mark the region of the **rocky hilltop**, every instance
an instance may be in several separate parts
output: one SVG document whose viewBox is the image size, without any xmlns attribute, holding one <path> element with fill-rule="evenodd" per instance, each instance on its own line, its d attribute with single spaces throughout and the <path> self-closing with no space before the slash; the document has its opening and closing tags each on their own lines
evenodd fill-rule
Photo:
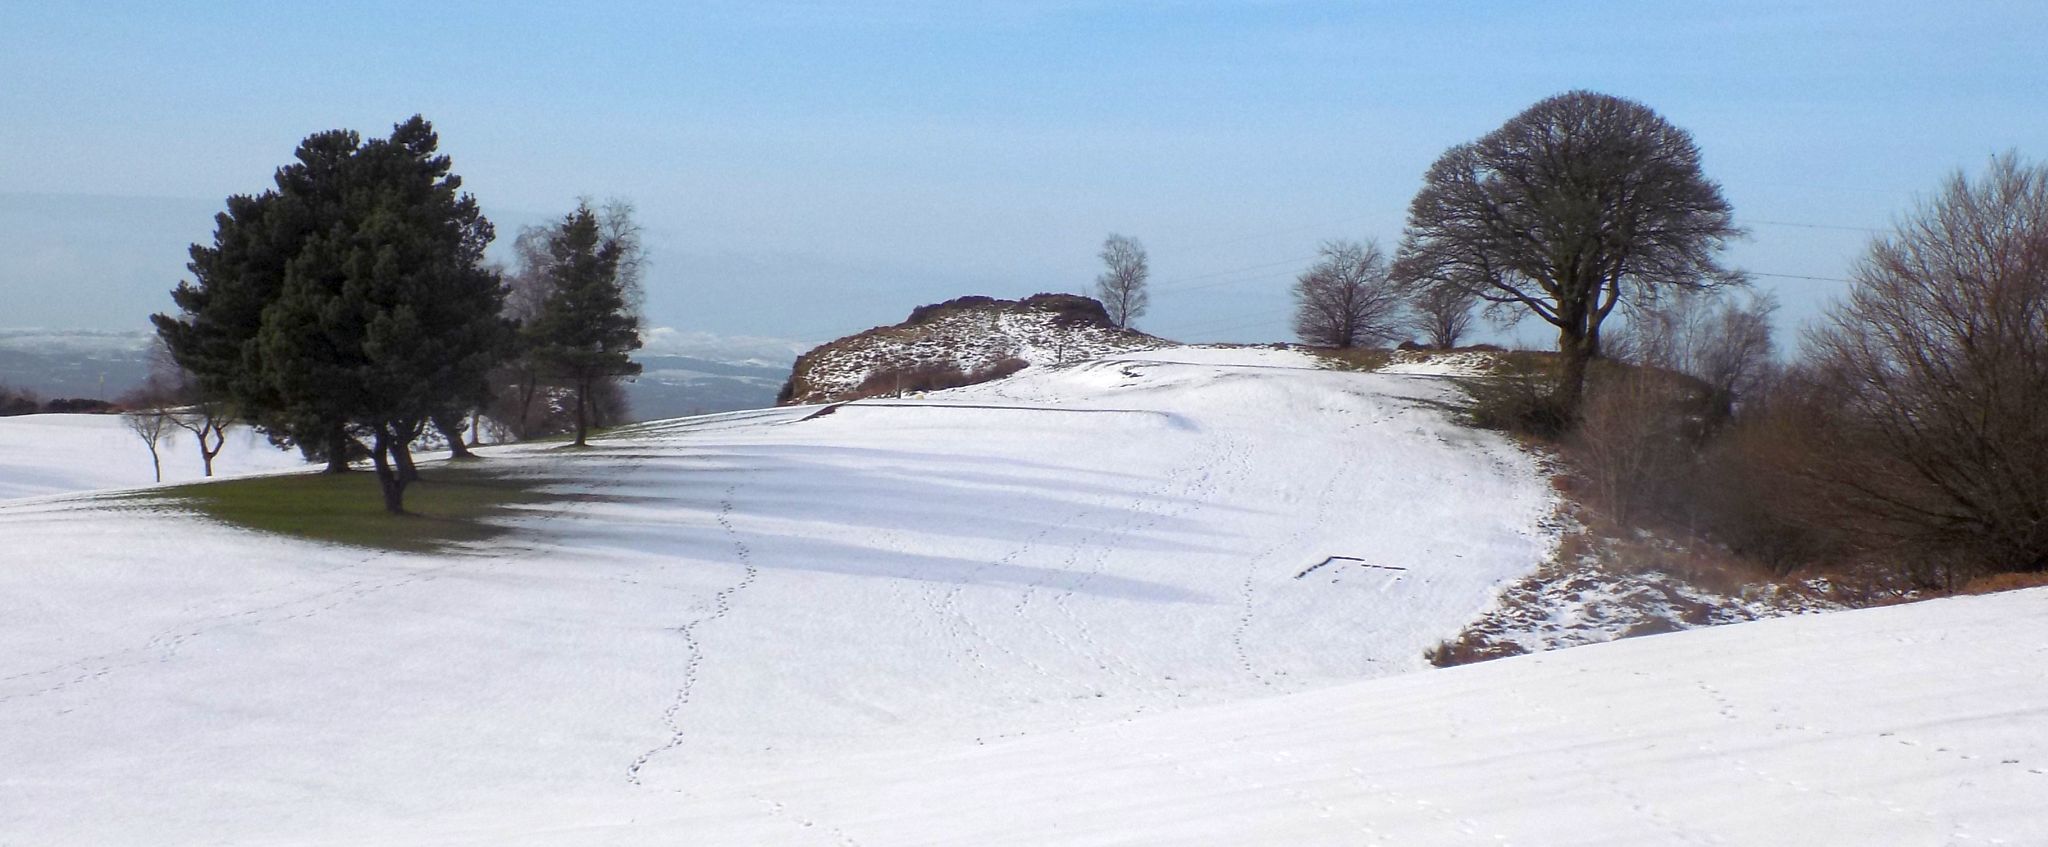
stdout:
<svg viewBox="0 0 2048 847">
<path fill-rule="evenodd" d="M 876 395 L 957 387 L 1006 376 L 1026 367 L 1078 361 L 1121 352 L 1160 347 L 1167 342 L 1134 330 L 1116 328 L 1100 302 L 1079 295 L 1042 293 L 1014 301 L 974 295 L 916 308 L 903 323 L 879 327 L 827 343 L 799 356 L 778 400 L 783 404 L 828 403 Z"/>
</svg>

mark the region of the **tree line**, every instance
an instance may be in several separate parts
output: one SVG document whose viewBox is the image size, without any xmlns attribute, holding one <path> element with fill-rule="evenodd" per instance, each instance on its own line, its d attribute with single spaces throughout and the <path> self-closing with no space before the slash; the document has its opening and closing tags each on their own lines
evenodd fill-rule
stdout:
<svg viewBox="0 0 2048 847">
<path fill-rule="evenodd" d="M 524 391 L 513 431 L 522 437 L 535 433 L 533 407 L 561 400 L 572 409 L 576 445 L 583 445 L 608 381 L 639 372 L 628 355 L 640 346 L 636 291 L 643 254 L 629 208 L 619 203 L 595 210 L 585 201 L 558 223 L 521 233 L 518 269 L 508 272 L 484 260 L 496 231 L 454 173 L 430 123 L 416 115 L 382 138 L 365 139 L 348 129 L 307 136 L 264 193 L 229 197 L 211 243 L 191 246 L 188 279 L 170 293 L 178 311 L 151 316 L 175 376 L 158 381 L 142 406 L 174 421 L 190 419 L 171 410 L 209 409 L 256 427 L 281 446 L 293 447 L 343 473 L 358 457 L 371 460 L 387 511 L 403 513 L 405 488 L 421 477 L 411 447 L 432 429 L 461 453 L 470 416 L 498 407 L 505 395 Z"/>
<path fill-rule="evenodd" d="M 1476 420 L 1547 440 L 1567 453 L 1592 498 L 1622 518 L 1677 522 L 1780 572 L 1857 561 L 1914 584 L 1947 588 L 1985 573 L 2048 573 L 2048 167 L 2003 154 L 1976 180 L 1958 172 L 1889 234 L 1875 239 L 1851 273 L 1848 295 L 1805 331 L 1794 356 L 1780 357 L 1770 329 L 1775 303 L 1718 258 L 1729 242 L 1744 235 L 1691 136 L 1640 102 L 1595 92 L 1571 91 L 1538 102 L 1479 139 L 1449 148 L 1427 171 L 1392 257 L 1372 241 L 1329 241 L 1294 283 L 1294 329 L 1302 342 L 1337 349 L 1419 338 L 1432 347 L 1452 348 L 1480 315 L 1505 328 L 1533 316 L 1556 331 L 1555 353 L 1500 378 L 1469 383 Z M 1110 236 L 1096 289 L 1122 326 L 1145 307 L 1145 253 L 1132 239 Z"/>
</svg>

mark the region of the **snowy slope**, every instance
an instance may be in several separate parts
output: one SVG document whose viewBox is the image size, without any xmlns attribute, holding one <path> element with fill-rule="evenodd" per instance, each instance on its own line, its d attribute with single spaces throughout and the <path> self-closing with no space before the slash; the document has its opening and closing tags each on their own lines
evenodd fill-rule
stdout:
<svg viewBox="0 0 2048 847">
<path fill-rule="evenodd" d="M 1549 552 L 1549 492 L 1530 460 L 1493 437 L 1452 427 L 1422 401 L 1441 396 L 1433 376 L 1318 372 L 1293 353 L 1180 348 L 1062 368 L 923 398 L 731 414 L 642 426 L 581 454 L 532 447 L 494 450 L 499 467 L 554 478 L 567 498 L 521 518 L 521 532 L 455 555 L 380 554 L 259 537 L 124 499 L 34 498 L 0 507 L 0 845 L 85 844 L 1484 844 L 2044 844 L 2048 832 L 2037 803 L 2048 783 L 2048 591 L 1720 627 L 1440 671 L 1420 671 L 1420 649 L 1455 630 Z"/>
<path fill-rule="evenodd" d="M 952 751 L 1199 706 L 1302 691 L 1423 668 L 1419 653 L 1485 608 L 1497 586 L 1531 570 L 1550 552 L 1550 492 L 1531 461 L 1498 438 L 1457 428 L 1421 402 L 1442 390 L 1432 379 L 1323 372 L 1291 352 L 1172 349 L 1134 358 L 1031 371 L 1014 379 L 918 399 L 729 414 L 637 427 L 584 454 L 536 447 L 495 450 L 499 467 L 556 478 L 567 498 L 521 519 L 521 532 L 456 556 L 382 554 L 257 536 L 126 501 L 32 500 L 0 505 L 0 716 L 0 843 L 279 843 L 374 831 L 374 841 L 440 842 L 540 797 L 552 798 L 547 823 L 608 822 L 751 781 L 895 750 Z M 739 820 L 670 833 L 688 842 L 757 843 Z"/>
<path fill-rule="evenodd" d="M 149 453 L 142 439 L 127 428 L 121 415 L 42 414 L 0 418 L 0 500 L 46 495 L 151 485 L 154 479 Z M 231 430 L 225 447 L 214 463 L 216 474 L 223 476 L 301 468 L 306 464 L 296 452 L 276 449 L 261 435 L 243 426 Z M 158 448 L 165 482 L 201 480 L 204 468 L 192 434 L 170 426 Z"/>
<path fill-rule="evenodd" d="M 2039 670 L 2048 645 L 2048 588 L 2023 592 L 1753 623 L 1621 642 L 1236 703 L 982 746 L 890 751 L 749 776 L 696 794 L 606 809 L 574 801 L 480 811 L 425 838 L 452 845 L 691 843 L 861 845 L 1199 844 L 1204 845 L 1842 845 L 2048 845 L 2048 681 Z M 422 835 L 385 829 L 371 840 Z"/>
</svg>

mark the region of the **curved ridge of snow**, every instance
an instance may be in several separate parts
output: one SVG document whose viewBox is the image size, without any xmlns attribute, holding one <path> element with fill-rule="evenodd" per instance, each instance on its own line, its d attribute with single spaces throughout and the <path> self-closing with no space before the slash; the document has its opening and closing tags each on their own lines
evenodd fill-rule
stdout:
<svg viewBox="0 0 2048 847">
<path fill-rule="evenodd" d="M 1436 380 L 1321 370 L 1305 355 L 1271 350 L 1172 348 L 1026 372 L 1004 381 L 916 398 L 724 414 L 635 426 L 575 453 L 537 446 L 486 450 L 500 468 L 552 478 L 564 499 L 528 509 L 512 535 L 451 555 L 378 553 L 257 536 L 126 501 L 0 502 L 0 726 L 0 843 L 437 843 L 522 833 L 538 842 L 617 843 L 606 828 L 627 817 L 672 821 L 650 838 L 694 843 L 833 842 L 832 827 L 770 792 L 731 801 L 742 787 L 835 772 L 909 750 L 947 762 L 977 747 L 1340 685 L 1424 668 L 1420 651 L 1456 630 L 1552 551 L 1552 493 L 1534 462 L 1502 439 L 1452 425 L 1430 404 L 1444 389 Z M 672 818 L 696 797 L 718 797 L 702 818 Z"/>
</svg>

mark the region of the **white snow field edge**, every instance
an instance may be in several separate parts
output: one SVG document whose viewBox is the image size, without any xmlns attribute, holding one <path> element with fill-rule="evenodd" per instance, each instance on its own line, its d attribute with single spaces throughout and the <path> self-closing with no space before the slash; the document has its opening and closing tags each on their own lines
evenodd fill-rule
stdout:
<svg viewBox="0 0 2048 847">
<path fill-rule="evenodd" d="M 0 501 L 29 497 L 148 486 L 155 479 L 146 443 L 128 428 L 122 415 L 70 414 L 41 414 L 0 418 Z M 306 468 L 306 464 L 296 451 L 278 450 L 260 434 L 246 427 L 232 427 L 215 462 L 215 475 L 225 477 Z M 164 481 L 184 482 L 202 479 L 204 467 L 191 432 L 168 424 L 158 449 Z"/>
<path fill-rule="evenodd" d="M 1421 674 L 1420 652 L 1484 610 L 1502 584 L 1534 569 L 1554 548 L 1551 492 L 1533 461 L 1497 437 L 1452 426 L 1434 407 L 1439 378 L 1323 372 L 1298 353 L 1178 348 L 1054 369 L 924 398 L 719 415 L 637 427 L 578 454 L 533 446 L 488 450 L 494 467 L 558 479 L 563 500 L 531 508 L 512 534 L 448 555 L 376 553 L 242 532 L 127 498 L 39 498 L 0 505 L 0 844 L 1684 843 L 1777 843 L 1755 821 L 1791 819 L 1827 840 L 1819 815 L 1761 814 L 1775 805 L 1823 810 L 1871 844 L 2040 835 L 2012 806 L 2040 777 L 2039 595 L 1873 613 L 1794 620 Z M 1929 634 L 1942 627 L 1979 633 L 1951 645 Z"/>
<path fill-rule="evenodd" d="M 1612 845 L 2036 845 L 2048 843 L 2048 685 L 2038 667 L 2048 647 L 2048 588 L 1879 609 L 1795 617 L 1635 639 L 1202 708 L 973 747 L 909 749 L 812 762 L 675 797 L 610 806 L 583 798 L 468 813 L 467 823 L 422 833 L 401 828 L 373 833 L 365 844 L 415 839 L 449 845 L 581 845 L 664 843 L 871 845 Z"/>
</svg>

